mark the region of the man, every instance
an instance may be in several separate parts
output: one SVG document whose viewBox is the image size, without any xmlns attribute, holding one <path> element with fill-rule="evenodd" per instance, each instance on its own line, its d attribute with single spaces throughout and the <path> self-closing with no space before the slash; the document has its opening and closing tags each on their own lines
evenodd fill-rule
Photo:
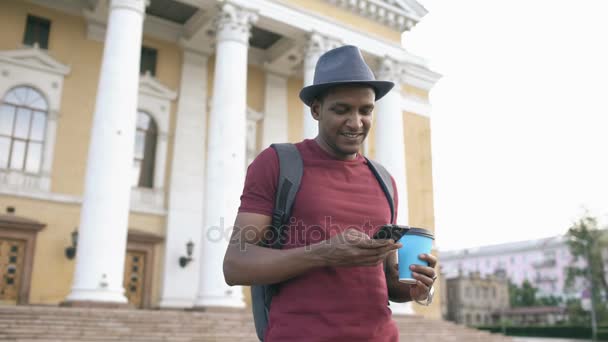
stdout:
<svg viewBox="0 0 608 342">
<path fill-rule="evenodd" d="M 435 277 L 436 258 L 430 255 L 421 256 L 430 266 L 412 266 L 417 284 L 411 285 L 399 283 L 395 251 L 402 245 L 391 240 L 374 240 L 370 238 L 384 224 L 390 223 L 390 207 L 383 191 L 359 151 L 372 125 L 374 102 L 390 91 L 394 83 L 376 80 L 357 47 L 344 45 L 321 56 L 315 70 L 314 84 L 301 90 L 300 99 L 311 108 L 312 117 L 318 122 L 319 132 L 315 140 L 304 140 L 296 145 L 304 162 L 304 172 L 294 205 L 286 242 L 281 251 L 259 246 L 269 230 L 277 185 L 279 166 L 277 154 L 272 148 L 265 149 L 249 167 L 232 238 L 224 258 L 224 274 L 228 285 L 281 284 L 272 301 L 265 341 L 398 341 L 398 331 L 387 305 L 389 299 L 398 302 L 426 299 Z"/>
</svg>

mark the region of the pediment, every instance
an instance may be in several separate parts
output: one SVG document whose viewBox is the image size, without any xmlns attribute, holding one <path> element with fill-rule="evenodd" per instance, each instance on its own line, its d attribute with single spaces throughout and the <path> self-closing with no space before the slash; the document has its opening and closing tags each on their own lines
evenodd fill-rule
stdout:
<svg viewBox="0 0 608 342">
<path fill-rule="evenodd" d="M 35 69 L 63 76 L 69 74 L 71 68 L 68 66 L 62 63 L 44 51 L 35 46 L 36 47 L 13 50 L 0 51 L 0 61 L 10 64 L 21 66 L 26 68 Z"/>
<path fill-rule="evenodd" d="M 144 94 L 166 100 L 175 100 L 177 96 L 177 93 L 166 86 L 148 73 L 140 77 L 139 88 L 139 92 Z"/>
</svg>

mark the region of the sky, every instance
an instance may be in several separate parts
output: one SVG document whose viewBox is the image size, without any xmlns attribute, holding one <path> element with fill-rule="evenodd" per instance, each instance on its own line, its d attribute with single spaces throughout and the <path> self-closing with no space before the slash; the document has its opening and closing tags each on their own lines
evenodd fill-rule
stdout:
<svg viewBox="0 0 608 342">
<path fill-rule="evenodd" d="M 606 17 L 608 1 L 518 0 L 418 0 L 430 11 L 420 23 L 403 37 L 404 47 L 411 53 L 427 58 L 430 68 L 444 75 L 431 92 L 431 123 L 436 240 L 438 250 L 450 250 L 539 238 L 564 234 L 574 221 L 587 211 L 598 218 L 601 224 L 608 224 L 608 24 Z"/>
</svg>

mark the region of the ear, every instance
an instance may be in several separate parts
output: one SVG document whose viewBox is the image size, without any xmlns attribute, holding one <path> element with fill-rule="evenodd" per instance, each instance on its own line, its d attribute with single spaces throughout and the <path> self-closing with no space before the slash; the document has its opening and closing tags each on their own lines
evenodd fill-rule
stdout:
<svg viewBox="0 0 608 342">
<path fill-rule="evenodd" d="M 312 118 L 319 122 L 321 110 L 322 106 L 321 102 L 315 99 L 312 103 L 310 107 Z"/>
</svg>

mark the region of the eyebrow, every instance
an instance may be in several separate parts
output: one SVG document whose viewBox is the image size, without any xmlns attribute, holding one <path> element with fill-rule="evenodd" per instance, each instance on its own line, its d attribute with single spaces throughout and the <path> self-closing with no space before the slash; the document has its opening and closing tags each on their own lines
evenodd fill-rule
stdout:
<svg viewBox="0 0 608 342">
<path fill-rule="evenodd" d="M 331 106 L 343 106 L 352 107 L 352 105 L 348 103 L 342 102 L 334 102 L 336 103 L 332 103 Z M 371 104 L 365 104 L 360 107 L 375 107 L 374 104 L 370 103 Z"/>
</svg>

